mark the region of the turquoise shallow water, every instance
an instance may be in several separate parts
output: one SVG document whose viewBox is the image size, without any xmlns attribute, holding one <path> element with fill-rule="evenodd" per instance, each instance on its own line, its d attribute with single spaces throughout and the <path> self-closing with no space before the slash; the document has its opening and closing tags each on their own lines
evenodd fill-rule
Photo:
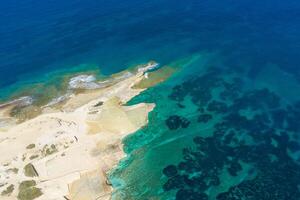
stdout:
<svg viewBox="0 0 300 200">
<path fill-rule="evenodd" d="M 78 0 L 52 1 L 13 0 L 2 2 L 0 6 L 0 95 L 0 102 L 25 95 L 30 95 L 44 102 L 51 97 L 65 94 L 64 79 L 75 74 L 91 72 L 108 75 L 154 59 L 162 65 L 181 66 L 181 70 L 166 82 L 148 90 L 129 103 L 146 102 L 156 103 L 157 107 L 149 116 L 149 125 L 124 140 L 124 148 L 128 156 L 110 176 L 116 190 L 114 197 L 124 199 L 205 199 L 231 200 L 276 199 L 299 199 L 299 137 L 299 89 L 300 72 L 299 68 L 300 28 L 299 2 L 294 0 L 282 1 L 277 0 L 245 1 L 196 0 L 180 1 L 163 0 L 143 1 L 131 0 L 127 1 L 115 0 L 110 1 Z"/>
<path fill-rule="evenodd" d="M 243 71 L 237 71 L 227 67 L 221 62 L 222 58 L 217 54 L 199 54 L 182 62 L 183 69 L 166 82 L 148 90 L 128 103 L 133 104 L 141 102 L 156 102 L 156 109 L 149 114 L 149 125 L 124 139 L 125 150 L 128 155 L 111 174 L 111 180 L 116 190 L 114 194 L 115 199 L 230 199 L 282 199 L 286 198 L 297 199 L 299 194 L 297 187 L 289 187 L 288 185 L 298 184 L 299 178 L 299 146 L 297 118 L 298 114 L 297 101 L 290 97 L 295 92 L 291 89 L 298 91 L 297 86 L 292 88 L 282 85 L 280 89 L 271 83 L 280 81 L 275 74 L 276 68 L 272 67 L 267 71 L 261 72 L 256 79 L 246 78 L 247 68 Z M 260 79 L 273 72 L 273 79 Z M 280 91 L 290 90 L 290 95 L 284 95 Z M 290 77 L 289 82 L 293 82 L 293 77 Z M 279 74 L 284 73 L 277 68 Z"/>
</svg>

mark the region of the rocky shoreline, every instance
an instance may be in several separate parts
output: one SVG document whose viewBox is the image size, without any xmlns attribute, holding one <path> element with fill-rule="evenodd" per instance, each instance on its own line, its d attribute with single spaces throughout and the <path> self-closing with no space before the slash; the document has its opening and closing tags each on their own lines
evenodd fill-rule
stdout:
<svg viewBox="0 0 300 200">
<path fill-rule="evenodd" d="M 0 159 L 0 187 L 1 199 L 16 199 L 25 200 L 36 199 L 55 200 L 64 199 L 80 200 L 111 199 L 112 189 L 106 175 L 125 155 L 122 149 L 122 139 L 129 134 L 134 132 L 147 124 L 148 120 L 148 113 L 152 111 L 155 105 L 142 103 L 130 106 L 124 106 L 125 103 L 144 90 L 134 87 L 146 78 L 145 73 L 157 63 L 150 62 L 142 67 L 134 73 L 119 79 L 115 79 L 108 86 L 73 95 L 61 102 L 44 107 L 42 113 L 36 117 L 21 123 L 10 124 L 0 130 L 0 151 L 5 152 Z M 9 104 L 3 109 L 11 109 Z M 94 78 L 92 82 L 96 84 Z"/>
</svg>

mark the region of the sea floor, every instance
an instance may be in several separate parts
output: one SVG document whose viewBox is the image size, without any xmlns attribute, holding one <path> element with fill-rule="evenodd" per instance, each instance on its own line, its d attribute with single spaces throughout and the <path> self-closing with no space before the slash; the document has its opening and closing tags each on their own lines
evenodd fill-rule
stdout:
<svg viewBox="0 0 300 200">
<path fill-rule="evenodd" d="M 300 198 L 299 184 L 300 176 L 300 145 L 299 134 L 300 103 L 296 94 L 299 88 L 298 82 L 275 66 L 266 67 L 255 77 L 249 77 L 246 67 L 242 71 L 222 64 L 216 55 L 202 54 L 181 62 L 183 69 L 167 81 L 146 91 L 128 103 L 133 104 L 140 102 L 150 102 L 156 104 L 156 108 L 150 113 L 148 126 L 127 137 L 124 141 L 124 146 L 127 156 L 111 174 L 111 181 L 115 188 L 114 199 L 139 199 L 216 200 L 237 200 L 268 199 L 277 200 L 288 199 L 295 200 Z"/>
</svg>

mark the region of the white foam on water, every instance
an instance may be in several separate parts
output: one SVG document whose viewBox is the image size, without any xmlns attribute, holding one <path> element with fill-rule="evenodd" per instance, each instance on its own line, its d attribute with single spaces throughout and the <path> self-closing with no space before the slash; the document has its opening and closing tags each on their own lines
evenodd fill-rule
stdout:
<svg viewBox="0 0 300 200">
<path fill-rule="evenodd" d="M 72 89 L 94 89 L 99 88 L 100 85 L 95 82 L 96 80 L 95 76 L 91 75 L 78 75 L 80 76 L 76 76 L 70 79 L 69 84 L 69 88 Z"/>
<path fill-rule="evenodd" d="M 145 73 L 150 71 L 155 70 L 160 67 L 159 63 L 153 62 L 149 63 L 148 64 L 143 66 L 138 69 L 138 72 L 142 72 Z"/>
<path fill-rule="evenodd" d="M 69 98 L 70 98 L 70 97 L 72 94 L 70 91 L 68 92 L 64 95 L 57 97 L 53 99 L 47 104 L 44 106 L 41 107 L 43 108 L 47 107 L 52 106 L 59 103 L 64 101 Z"/>
</svg>

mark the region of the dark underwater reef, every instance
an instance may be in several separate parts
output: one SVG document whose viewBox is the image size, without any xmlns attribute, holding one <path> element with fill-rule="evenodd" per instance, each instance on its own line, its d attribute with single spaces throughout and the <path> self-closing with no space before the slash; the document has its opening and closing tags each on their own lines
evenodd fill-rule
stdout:
<svg viewBox="0 0 300 200">
<path fill-rule="evenodd" d="M 163 173 L 168 179 L 163 186 L 164 191 L 176 190 L 176 200 L 207 200 L 209 196 L 209 189 L 220 186 L 226 180 L 222 180 L 221 174 L 225 171 L 233 178 L 242 173 L 246 174 L 245 178 L 232 184 L 227 191 L 221 191 L 214 196 L 218 200 L 300 200 L 300 159 L 297 153 L 300 149 L 299 141 L 300 123 L 300 102 L 291 104 L 284 103 L 278 95 L 266 88 L 260 89 L 250 89 L 245 86 L 245 81 L 233 72 L 224 71 L 216 68 L 211 68 L 203 75 L 193 77 L 174 87 L 169 97 L 172 101 L 176 101 L 179 109 L 185 109 L 184 100 L 188 95 L 198 108 L 198 119 L 196 123 L 207 123 L 217 116 L 221 118 L 214 125 L 214 131 L 212 135 L 207 137 L 201 137 L 201 131 L 193 138 L 194 146 L 183 149 L 183 160 L 176 165 L 170 165 L 163 168 Z M 186 128 L 192 123 L 187 116 L 172 115 L 166 121 L 166 125 L 172 130 Z M 248 169 L 242 169 L 246 165 L 252 166 Z"/>
</svg>

